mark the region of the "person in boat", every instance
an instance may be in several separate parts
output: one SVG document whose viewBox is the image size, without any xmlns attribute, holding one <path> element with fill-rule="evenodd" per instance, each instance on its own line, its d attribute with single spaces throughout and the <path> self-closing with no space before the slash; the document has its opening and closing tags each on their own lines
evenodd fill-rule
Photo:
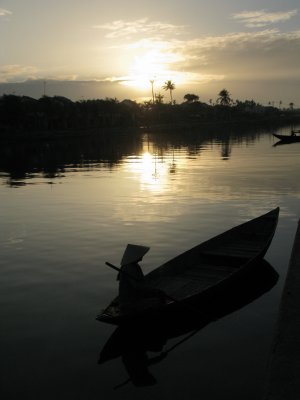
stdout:
<svg viewBox="0 0 300 400">
<path fill-rule="evenodd" d="M 137 245 L 128 244 L 121 261 L 121 268 L 117 278 L 119 281 L 119 298 L 120 304 L 123 309 L 133 309 L 139 306 L 146 299 L 150 301 L 164 303 L 166 298 L 164 292 L 156 288 L 149 287 L 145 282 L 143 273 L 139 263 L 150 249 L 149 247 Z"/>
</svg>

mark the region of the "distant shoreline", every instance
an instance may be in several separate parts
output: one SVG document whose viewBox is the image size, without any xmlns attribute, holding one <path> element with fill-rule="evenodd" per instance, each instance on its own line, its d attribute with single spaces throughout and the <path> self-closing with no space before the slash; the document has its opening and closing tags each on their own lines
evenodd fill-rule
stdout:
<svg viewBox="0 0 300 400">
<path fill-rule="evenodd" d="M 150 131 L 155 132 L 170 130 L 204 129 L 208 127 L 240 127 L 257 126 L 276 127 L 285 124 L 294 124 L 300 121 L 300 109 L 293 109 L 293 102 L 288 109 L 278 108 L 271 105 L 264 106 L 251 100 L 211 104 L 191 100 L 180 103 L 147 102 L 139 104 L 131 100 L 125 100 L 120 102 L 116 99 L 99 99 L 75 102 L 60 96 L 49 97 L 45 96 L 37 100 L 25 96 L 5 95 L 0 98 L 0 138 L 59 138 L 74 136 L 101 135 L 124 132 Z"/>
<path fill-rule="evenodd" d="M 156 123 L 139 126 L 132 126 L 124 127 L 120 126 L 112 127 L 87 128 L 75 129 L 70 128 L 66 129 L 29 130 L 20 128 L 0 127 L 0 140 L 17 140 L 35 139 L 46 140 L 57 139 L 80 138 L 111 135 L 122 134 L 129 134 L 150 133 L 154 134 L 186 131 L 213 129 L 223 127 L 227 129 L 244 128 L 254 128 L 277 129 L 284 126 L 298 124 L 300 123 L 300 116 L 287 118 L 267 118 L 260 120 L 251 119 L 242 121 L 238 119 L 229 121 L 211 121 L 193 122 L 183 121 L 180 123 Z"/>
</svg>

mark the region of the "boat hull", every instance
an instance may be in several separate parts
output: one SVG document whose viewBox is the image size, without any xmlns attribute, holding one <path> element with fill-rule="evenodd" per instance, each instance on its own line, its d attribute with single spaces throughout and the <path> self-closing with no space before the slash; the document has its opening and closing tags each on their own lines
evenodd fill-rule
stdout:
<svg viewBox="0 0 300 400">
<path fill-rule="evenodd" d="M 144 276 L 147 285 L 159 289 L 167 294 L 167 301 L 163 304 L 149 300 L 139 302 L 139 306 L 132 309 L 128 312 L 124 311 L 119 303 L 118 298 L 114 299 L 108 307 L 96 317 L 100 321 L 118 325 L 139 318 L 145 318 L 158 314 L 162 315 L 167 311 L 191 307 L 194 301 L 208 302 L 222 291 L 227 290 L 247 271 L 252 268 L 258 260 L 263 258 L 270 245 L 274 235 L 278 220 L 279 207 L 268 213 L 233 228 L 205 242 L 200 244 L 172 259 Z"/>
<path fill-rule="evenodd" d="M 272 135 L 281 141 L 287 143 L 300 142 L 300 135 L 286 135 L 274 134 Z"/>
</svg>

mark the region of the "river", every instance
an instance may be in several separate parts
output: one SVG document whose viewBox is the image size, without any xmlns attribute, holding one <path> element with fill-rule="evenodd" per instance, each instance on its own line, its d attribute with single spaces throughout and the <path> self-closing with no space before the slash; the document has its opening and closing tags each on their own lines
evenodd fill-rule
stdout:
<svg viewBox="0 0 300 400">
<path fill-rule="evenodd" d="M 266 129 L 231 130 L 224 128 L 155 134 L 148 131 L 77 138 L 1 143 L 0 180 L 0 238 L 1 332 L 1 390 L 6 400 L 19 398 L 44 400 L 49 399 L 159 399 L 259 400 L 262 394 L 266 369 L 279 303 L 300 211 L 300 143 L 273 146 L 277 140 Z M 272 243 L 265 258 L 279 278 L 265 293 L 248 304 L 209 323 L 178 345 L 187 336 L 182 335 L 165 341 L 163 350 L 176 346 L 165 357 L 148 368 L 153 385 L 139 387 L 131 381 L 116 389 L 118 385 L 128 380 L 128 370 L 120 356 L 98 365 L 99 353 L 116 328 L 96 321 L 95 317 L 117 293 L 116 273 L 105 265 L 105 260 L 118 265 L 128 242 L 151 247 L 142 264 L 145 273 L 185 250 L 236 225 L 269 211 L 278 206 L 280 210 L 279 223 Z M 282 134 L 290 132 L 290 126 L 277 131 Z M 161 354 L 149 351 L 148 358 Z M 259 273 L 253 283 L 259 285 Z"/>
</svg>

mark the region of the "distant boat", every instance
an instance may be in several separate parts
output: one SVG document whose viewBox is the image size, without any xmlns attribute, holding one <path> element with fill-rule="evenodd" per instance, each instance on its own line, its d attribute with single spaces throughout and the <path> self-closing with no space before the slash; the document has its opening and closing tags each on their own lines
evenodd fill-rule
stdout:
<svg viewBox="0 0 300 400">
<path fill-rule="evenodd" d="M 273 136 L 280 140 L 281 141 L 287 143 L 299 142 L 300 140 L 300 135 L 295 134 L 298 133 L 300 133 L 300 130 L 294 130 L 291 135 L 282 135 L 273 133 Z"/>
<path fill-rule="evenodd" d="M 148 298 L 146 302 L 141 301 L 133 310 L 125 312 L 121 307 L 118 297 L 113 300 L 106 309 L 99 314 L 96 319 L 100 321 L 117 325 L 138 319 L 163 313 L 168 310 L 184 307 L 200 297 L 205 300 L 212 295 L 216 294 L 220 290 L 234 282 L 258 260 L 263 258 L 271 243 L 278 221 L 279 207 L 268 213 L 237 226 L 181 254 L 145 275 L 145 282 L 148 286 L 162 290 L 167 296 L 167 302 L 162 305 L 155 298 L 152 303 Z"/>
</svg>

